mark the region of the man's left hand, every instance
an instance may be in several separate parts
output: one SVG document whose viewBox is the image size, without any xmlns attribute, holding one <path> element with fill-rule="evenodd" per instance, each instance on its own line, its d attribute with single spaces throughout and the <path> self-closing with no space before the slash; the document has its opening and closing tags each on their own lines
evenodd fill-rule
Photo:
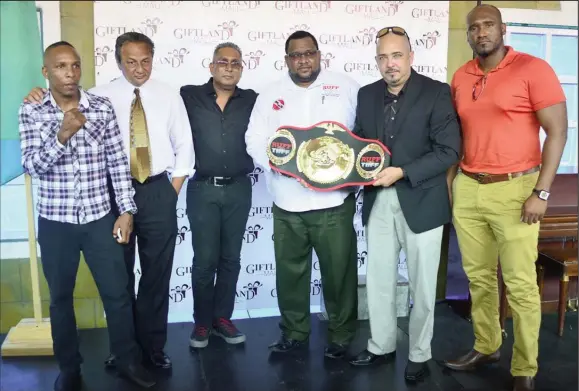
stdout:
<svg viewBox="0 0 579 391">
<path fill-rule="evenodd" d="M 404 177 L 404 174 L 402 169 L 398 167 L 388 167 L 377 174 L 376 179 L 373 185 L 378 186 L 388 187 Z"/>
<path fill-rule="evenodd" d="M 114 225 L 113 231 L 113 235 L 117 240 L 119 244 L 125 244 L 129 243 L 130 236 L 132 232 L 133 228 L 133 217 L 130 213 L 125 213 L 118 217 Z M 119 227 L 121 232 L 121 238 L 117 238 L 117 234 Z"/>
<path fill-rule="evenodd" d="M 523 206 L 522 210 L 521 221 L 530 225 L 541 221 L 546 211 L 548 205 L 547 201 L 540 199 L 536 194 L 532 194 L 526 201 Z"/>
</svg>

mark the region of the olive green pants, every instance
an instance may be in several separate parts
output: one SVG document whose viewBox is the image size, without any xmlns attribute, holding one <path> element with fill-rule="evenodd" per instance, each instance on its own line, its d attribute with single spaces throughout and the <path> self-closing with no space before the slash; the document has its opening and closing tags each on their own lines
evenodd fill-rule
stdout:
<svg viewBox="0 0 579 391">
<path fill-rule="evenodd" d="M 329 342 L 348 344 L 355 337 L 357 318 L 357 238 L 353 223 L 355 211 L 355 196 L 349 195 L 343 204 L 333 208 L 303 212 L 288 212 L 274 205 L 273 209 L 274 227 L 274 245 L 276 264 L 276 280 L 278 304 L 282 316 L 280 327 L 287 338 L 303 341 L 310 336 L 310 301 L 312 258 L 312 249 L 316 252 L 319 259 L 323 293 L 327 312 L 329 317 L 328 336 Z"/>
</svg>

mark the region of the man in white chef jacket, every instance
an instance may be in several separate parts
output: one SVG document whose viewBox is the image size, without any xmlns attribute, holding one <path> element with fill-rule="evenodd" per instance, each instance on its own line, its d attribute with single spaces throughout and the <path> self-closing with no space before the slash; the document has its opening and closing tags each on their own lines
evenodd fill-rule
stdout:
<svg viewBox="0 0 579 391">
<path fill-rule="evenodd" d="M 282 79 L 265 87 L 258 97 L 252 113 L 246 139 L 248 154 L 265 170 L 268 189 L 273 197 L 274 239 L 277 297 L 282 319 L 280 325 L 282 332 L 281 338 L 270 346 L 272 351 L 282 353 L 296 349 L 307 342 L 310 331 L 310 288 L 312 249 L 319 258 L 324 300 L 329 317 L 328 338 L 325 356 L 331 358 L 340 358 L 344 356 L 356 330 L 357 312 L 357 238 L 353 223 L 355 212 L 355 194 L 351 188 L 324 192 L 309 189 L 293 178 L 272 172 L 266 152 L 267 139 L 281 126 L 309 127 L 323 121 L 333 121 L 341 123 L 351 130 L 354 126 L 359 85 L 348 76 L 320 68 L 320 53 L 316 38 L 306 31 L 296 31 L 286 40 L 285 49 L 288 72 Z"/>
</svg>

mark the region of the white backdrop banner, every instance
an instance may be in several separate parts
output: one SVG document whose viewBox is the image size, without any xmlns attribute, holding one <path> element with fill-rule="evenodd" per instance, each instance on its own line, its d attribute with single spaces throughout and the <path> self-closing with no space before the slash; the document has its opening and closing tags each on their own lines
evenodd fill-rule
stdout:
<svg viewBox="0 0 579 391">
<path fill-rule="evenodd" d="M 114 58 L 115 40 L 121 34 L 131 31 L 143 32 L 154 41 L 156 47 L 152 77 L 167 82 L 177 90 L 183 85 L 206 83 L 210 76 L 208 69 L 215 45 L 229 40 L 240 46 L 243 52 L 244 71 L 239 86 L 260 92 L 265 84 L 278 79 L 287 68 L 284 62 L 284 43 L 294 30 L 307 30 L 317 38 L 322 55 L 322 67 L 345 73 L 364 86 L 375 81 L 381 77 L 374 60 L 376 32 L 383 27 L 397 25 L 407 30 L 415 53 L 414 68 L 418 73 L 446 82 L 449 1 L 200 1 L 94 1 L 96 84 L 103 84 L 121 75 Z M 235 310 L 248 310 L 277 308 L 275 284 L 275 264 L 273 248 L 272 201 L 266 189 L 263 170 L 257 167 L 251 176 L 253 187 L 253 202 L 244 238 Z M 186 191 L 181 191 L 176 212 L 179 224 L 170 295 L 169 322 L 191 321 L 193 304 L 191 277 L 193 252 L 186 212 Z M 358 274 L 365 275 L 367 255 L 364 230 L 357 213 L 354 223 L 358 233 Z M 314 256 L 310 292 L 312 305 L 320 306 L 321 281 L 318 261 Z M 403 253 L 399 265 L 400 274 L 407 276 Z M 361 207 L 361 196 L 358 201 L 358 213 Z"/>
</svg>

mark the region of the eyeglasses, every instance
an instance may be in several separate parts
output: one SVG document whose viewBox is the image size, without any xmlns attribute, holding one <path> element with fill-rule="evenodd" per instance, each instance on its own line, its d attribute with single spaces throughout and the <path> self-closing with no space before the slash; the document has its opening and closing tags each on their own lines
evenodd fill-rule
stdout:
<svg viewBox="0 0 579 391">
<path fill-rule="evenodd" d="M 233 70 L 237 70 L 241 69 L 242 65 L 243 64 L 237 61 L 228 62 L 227 60 L 219 60 L 214 62 L 214 64 L 218 66 L 220 68 L 226 68 L 230 65 Z"/>
<path fill-rule="evenodd" d="M 316 51 L 308 50 L 310 51 L 302 52 L 296 52 L 288 53 L 287 56 L 292 60 L 296 61 L 302 58 L 309 59 L 313 58 L 318 52 L 316 49 Z"/>
<path fill-rule="evenodd" d="M 407 33 L 403 28 L 396 26 L 389 26 L 391 27 L 387 27 L 380 29 L 376 35 L 375 43 L 376 42 L 377 43 L 380 38 L 390 33 L 391 32 L 394 34 L 406 37 L 410 44 L 410 39 Z"/>
<path fill-rule="evenodd" d="M 475 101 L 479 98 L 483 91 L 486 85 L 487 76 L 485 75 L 476 81 L 473 86 L 472 97 L 473 101 Z"/>
</svg>

